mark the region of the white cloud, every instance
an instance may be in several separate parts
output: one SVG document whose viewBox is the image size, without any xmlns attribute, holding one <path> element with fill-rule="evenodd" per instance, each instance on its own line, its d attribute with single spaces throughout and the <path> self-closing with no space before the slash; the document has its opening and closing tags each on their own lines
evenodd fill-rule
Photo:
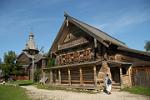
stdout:
<svg viewBox="0 0 150 100">
<path fill-rule="evenodd" d="M 125 28 L 129 26 L 134 26 L 134 25 L 142 23 L 147 21 L 150 20 L 150 9 L 148 9 L 142 12 L 135 12 L 137 13 L 133 12 L 129 12 L 122 14 L 124 15 L 118 16 L 118 17 L 117 19 L 113 19 L 113 18 L 107 22 L 99 24 L 97 23 L 96 23 L 92 25 L 102 30 L 104 30 L 112 33 L 116 33 L 116 31 L 121 30 L 119 29 Z"/>
<path fill-rule="evenodd" d="M 91 26 L 93 26 L 97 28 L 103 30 L 106 26 L 107 28 L 107 24 L 94 24 Z"/>
</svg>

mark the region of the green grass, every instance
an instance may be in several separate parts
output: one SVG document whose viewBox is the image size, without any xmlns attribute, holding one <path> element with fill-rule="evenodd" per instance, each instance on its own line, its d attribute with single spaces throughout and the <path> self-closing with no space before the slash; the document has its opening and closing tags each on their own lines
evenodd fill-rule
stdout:
<svg viewBox="0 0 150 100">
<path fill-rule="evenodd" d="M 33 81 L 29 80 L 16 80 L 18 81 L 11 82 L 11 84 L 15 84 L 20 86 L 31 85 L 33 84 Z"/>
<path fill-rule="evenodd" d="M 93 90 L 80 89 L 70 88 L 62 87 L 58 86 L 48 85 L 37 84 L 37 86 L 36 84 L 37 88 L 41 89 L 52 90 L 61 90 L 68 91 L 82 93 L 80 92 L 85 93 L 94 94 L 98 92 L 96 90 L 96 92 Z"/>
<path fill-rule="evenodd" d="M 0 85 L 0 100 L 32 100 L 30 99 L 29 99 L 25 92 L 26 90 L 18 86 L 12 86 L 4 85 Z"/>
<path fill-rule="evenodd" d="M 145 95 L 150 96 L 150 88 L 138 87 L 130 87 L 132 88 L 127 88 L 123 89 L 123 91 L 127 91 L 131 93 Z"/>
</svg>

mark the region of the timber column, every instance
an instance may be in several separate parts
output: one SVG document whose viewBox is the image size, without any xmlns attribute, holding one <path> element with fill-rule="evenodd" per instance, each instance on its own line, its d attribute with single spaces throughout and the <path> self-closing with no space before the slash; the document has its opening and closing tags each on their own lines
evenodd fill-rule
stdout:
<svg viewBox="0 0 150 100">
<path fill-rule="evenodd" d="M 44 81 L 43 82 L 45 85 L 45 75 L 46 75 L 44 70 L 42 68 L 43 72 L 42 70 L 43 74 L 42 72 L 43 75 L 42 76 Z"/>
<path fill-rule="evenodd" d="M 80 66 L 79 70 L 80 74 L 80 85 L 83 85 L 83 77 L 82 68 Z"/>
<path fill-rule="evenodd" d="M 45 77 L 46 73 L 45 73 L 44 69 L 46 65 L 45 60 L 46 59 L 42 59 L 42 71 L 41 69 L 42 73 L 41 71 L 42 75 L 43 76 L 41 76 L 44 81 L 44 85 L 45 84 L 45 80 L 46 82 Z"/>
<path fill-rule="evenodd" d="M 50 84 L 54 83 L 53 82 L 53 74 L 51 68 L 50 70 Z"/>
<path fill-rule="evenodd" d="M 34 56 L 32 56 L 32 60 L 31 71 L 31 79 L 34 83 L 34 77 L 35 79 L 34 75 L 35 71 L 35 67 Z"/>
<path fill-rule="evenodd" d="M 68 82 L 70 86 L 71 84 L 71 75 L 69 67 L 68 69 Z"/>
<path fill-rule="evenodd" d="M 93 66 L 94 74 L 94 85 L 97 86 L 97 79 L 96 70 L 96 66 Z"/>
<path fill-rule="evenodd" d="M 61 84 L 61 72 L 59 68 L 58 72 L 59 76 L 59 84 Z"/>
<path fill-rule="evenodd" d="M 123 88 L 123 84 L 122 77 L 122 68 L 120 66 L 120 84 L 121 90 Z"/>
<path fill-rule="evenodd" d="M 131 73 L 131 65 L 128 70 L 129 80 L 130 83 L 129 86 L 132 86 Z"/>
</svg>

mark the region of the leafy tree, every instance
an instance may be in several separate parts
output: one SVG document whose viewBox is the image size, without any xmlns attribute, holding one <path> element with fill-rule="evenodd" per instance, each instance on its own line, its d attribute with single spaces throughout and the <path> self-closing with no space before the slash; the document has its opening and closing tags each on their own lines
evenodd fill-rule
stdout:
<svg viewBox="0 0 150 100">
<path fill-rule="evenodd" d="M 34 81 L 37 82 L 41 79 L 40 78 L 41 70 L 40 69 L 36 69 L 36 71 L 34 73 Z"/>
<path fill-rule="evenodd" d="M 2 61 L 0 57 L 0 79 L 2 76 Z"/>
<path fill-rule="evenodd" d="M 150 51 L 150 41 L 146 41 L 145 46 L 144 47 L 146 51 Z"/>
<path fill-rule="evenodd" d="M 55 65 L 55 59 L 54 58 L 50 58 L 49 56 L 48 61 L 48 67 L 51 67 Z"/>
<path fill-rule="evenodd" d="M 11 75 L 12 75 L 15 69 L 15 65 L 16 57 L 17 57 L 14 51 L 8 51 L 8 52 L 4 54 L 4 61 L 1 67 L 2 67 L 3 76 L 5 79 L 6 81 L 10 76 Z"/>
<path fill-rule="evenodd" d="M 2 61 L 0 57 L 0 71 L 2 66 Z"/>
</svg>

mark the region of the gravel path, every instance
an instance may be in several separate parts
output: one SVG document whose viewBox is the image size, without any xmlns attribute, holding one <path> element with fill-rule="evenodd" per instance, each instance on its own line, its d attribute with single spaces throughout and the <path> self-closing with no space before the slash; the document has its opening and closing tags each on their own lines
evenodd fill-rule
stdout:
<svg viewBox="0 0 150 100">
<path fill-rule="evenodd" d="M 93 94 L 81 93 L 72 92 L 68 91 L 58 90 L 51 90 L 37 89 L 36 87 L 32 86 L 22 86 L 22 87 L 27 89 L 27 94 L 34 100 L 150 100 L 150 97 L 148 96 L 137 95 L 128 93 L 129 92 L 112 92 L 112 94 L 110 95 L 108 95 L 102 92 L 102 93 Z"/>
</svg>

